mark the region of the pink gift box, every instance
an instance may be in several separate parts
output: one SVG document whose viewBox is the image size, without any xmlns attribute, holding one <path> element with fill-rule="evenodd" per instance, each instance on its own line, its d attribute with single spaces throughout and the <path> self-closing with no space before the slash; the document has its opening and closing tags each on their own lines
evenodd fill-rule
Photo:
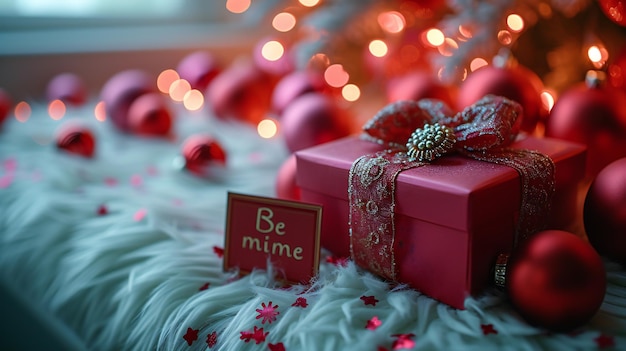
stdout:
<svg viewBox="0 0 626 351">
<path fill-rule="evenodd" d="M 516 170 L 507 166 L 475 160 L 464 156 L 451 154 L 438 159 L 428 165 L 403 171 L 396 179 L 395 236 L 394 248 L 398 281 L 405 283 L 421 292 L 456 308 L 463 309 L 467 295 L 476 295 L 492 284 L 492 270 L 498 254 L 512 252 L 516 222 L 520 204 L 520 179 Z M 383 146 L 353 136 L 297 152 L 297 183 L 302 193 L 302 201 L 323 205 L 321 245 L 338 256 L 350 256 L 348 182 L 349 171 L 353 162 L 360 156 L 382 150 Z M 584 176 L 585 162 L 585 146 L 552 139 L 527 137 L 515 143 L 513 147 L 534 150 L 549 156 L 555 163 L 555 190 L 548 225 L 549 229 L 564 229 L 569 227 L 578 215 L 578 186 Z"/>
</svg>

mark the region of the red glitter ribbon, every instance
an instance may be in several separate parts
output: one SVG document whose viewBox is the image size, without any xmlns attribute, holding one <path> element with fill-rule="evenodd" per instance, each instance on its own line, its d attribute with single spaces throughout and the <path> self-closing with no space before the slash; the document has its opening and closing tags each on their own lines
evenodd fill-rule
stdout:
<svg viewBox="0 0 626 351">
<path fill-rule="evenodd" d="M 438 100 L 400 101 L 386 106 L 363 127 L 363 138 L 386 146 L 386 150 L 360 157 L 351 166 L 349 177 L 351 255 L 357 264 L 392 280 L 396 279 L 394 248 L 395 230 L 394 225 L 395 185 L 397 176 L 401 171 L 411 168 L 424 166 L 429 163 L 409 159 L 407 155 L 407 142 L 415 130 L 427 124 L 437 123 L 452 128 L 456 139 L 453 150 L 473 159 L 509 166 L 518 171 L 521 181 L 521 206 L 514 241 L 514 245 L 543 228 L 554 191 L 554 164 L 548 156 L 530 150 L 507 148 L 516 139 L 521 121 L 522 107 L 517 103 L 502 97 L 488 95 L 473 105 L 454 115 L 444 103 Z"/>
</svg>

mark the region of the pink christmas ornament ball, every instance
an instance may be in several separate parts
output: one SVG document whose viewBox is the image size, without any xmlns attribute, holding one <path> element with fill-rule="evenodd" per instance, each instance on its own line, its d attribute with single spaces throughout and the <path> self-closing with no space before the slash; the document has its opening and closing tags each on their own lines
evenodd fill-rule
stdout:
<svg viewBox="0 0 626 351">
<path fill-rule="evenodd" d="M 442 83 L 428 71 L 414 71 L 404 75 L 391 79 L 387 85 L 387 98 L 389 102 L 393 102 L 403 100 L 414 100 L 416 101 L 427 98 L 438 99 L 443 101 L 450 106 L 454 106 L 453 92 L 451 88 Z"/>
<path fill-rule="evenodd" d="M 128 113 L 128 119 L 129 131 L 138 135 L 149 136 L 165 136 L 169 135 L 173 124 L 173 115 L 167 102 L 164 96 L 158 93 L 146 93 L 136 98 L 130 105 Z"/>
<path fill-rule="evenodd" d="M 12 100 L 10 96 L 4 89 L 0 88 L 0 126 L 1 126 L 4 120 L 5 120 L 9 113 L 12 107 Z"/>
<path fill-rule="evenodd" d="M 626 157 L 612 162 L 600 171 L 592 182 L 585 199 L 583 215 L 584 225 L 589 241 L 600 254 L 622 264 L 626 264 Z"/>
<path fill-rule="evenodd" d="M 281 129 L 288 149 L 292 152 L 334 140 L 351 134 L 351 126 L 348 120 L 349 117 L 347 113 L 339 107 L 334 99 L 326 95 L 318 93 L 311 93 L 300 96 L 296 99 L 285 109 L 281 119 Z"/>
<path fill-rule="evenodd" d="M 312 71 L 306 70 L 299 70 L 286 75 L 276 84 L 272 94 L 272 110 L 280 116 L 288 105 L 295 99 L 304 94 L 314 92 L 324 93 L 330 89 L 325 82 L 322 75 Z"/>
<path fill-rule="evenodd" d="M 283 163 L 279 169 L 276 180 L 276 194 L 278 198 L 297 201 L 301 199 L 300 191 L 301 191 L 296 182 L 296 158 L 295 154 L 291 154 Z"/>
<path fill-rule="evenodd" d="M 236 119 L 254 124 L 255 125 L 262 120 L 270 109 L 272 91 L 274 86 L 271 78 L 265 73 L 249 62 L 236 62 L 216 76 L 209 86 L 206 95 L 207 105 L 211 108 L 214 115 L 219 118 L 224 119 Z"/>
<path fill-rule="evenodd" d="M 191 84 L 192 89 L 196 89 L 201 91 L 205 91 L 211 82 L 219 73 L 222 70 L 220 65 L 216 58 L 210 53 L 206 51 L 196 51 L 185 56 L 178 64 L 176 70 L 181 78 L 186 80 Z"/>
<path fill-rule="evenodd" d="M 46 90 L 46 97 L 48 101 L 60 100 L 67 104 L 78 106 L 84 104 L 87 98 L 87 89 L 82 78 L 76 74 L 68 72 L 66 73 L 62 73 L 53 77 L 48 83 Z"/>
<path fill-rule="evenodd" d="M 107 80 L 101 91 L 101 99 L 104 103 L 106 113 L 114 125 L 120 130 L 126 132 L 130 131 L 130 127 L 128 119 L 128 110 L 135 99 L 144 94 L 152 92 L 156 92 L 156 79 L 153 79 L 149 74 L 142 70 L 134 69 L 120 71 Z"/>
</svg>

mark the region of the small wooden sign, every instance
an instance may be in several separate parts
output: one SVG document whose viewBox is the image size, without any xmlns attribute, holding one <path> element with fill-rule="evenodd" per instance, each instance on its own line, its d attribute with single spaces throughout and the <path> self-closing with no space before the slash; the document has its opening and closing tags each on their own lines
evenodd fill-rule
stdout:
<svg viewBox="0 0 626 351">
<path fill-rule="evenodd" d="M 293 201 L 282 200 L 271 198 L 228 193 L 224 264 L 224 270 L 238 268 L 244 274 L 251 272 L 255 268 L 266 268 L 269 261 L 281 277 L 288 281 L 296 283 L 305 283 L 318 273 L 320 250 L 321 206 Z"/>
</svg>

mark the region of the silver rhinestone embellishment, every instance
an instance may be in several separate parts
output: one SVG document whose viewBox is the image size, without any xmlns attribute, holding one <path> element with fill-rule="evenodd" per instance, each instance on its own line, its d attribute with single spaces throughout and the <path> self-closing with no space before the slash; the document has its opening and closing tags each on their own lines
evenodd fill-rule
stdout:
<svg viewBox="0 0 626 351">
<path fill-rule="evenodd" d="M 410 137 L 406 145 L 407 149 L 408 149 L 407 154 L 411 161 L 430 162 L 443 155 L 447 152 L 452 149 L 456 140 L 453 130 L 449 127 L 436 123 L 432 124 L 426 124 L 421 128 L 415 130 Z"/>
</svg>

